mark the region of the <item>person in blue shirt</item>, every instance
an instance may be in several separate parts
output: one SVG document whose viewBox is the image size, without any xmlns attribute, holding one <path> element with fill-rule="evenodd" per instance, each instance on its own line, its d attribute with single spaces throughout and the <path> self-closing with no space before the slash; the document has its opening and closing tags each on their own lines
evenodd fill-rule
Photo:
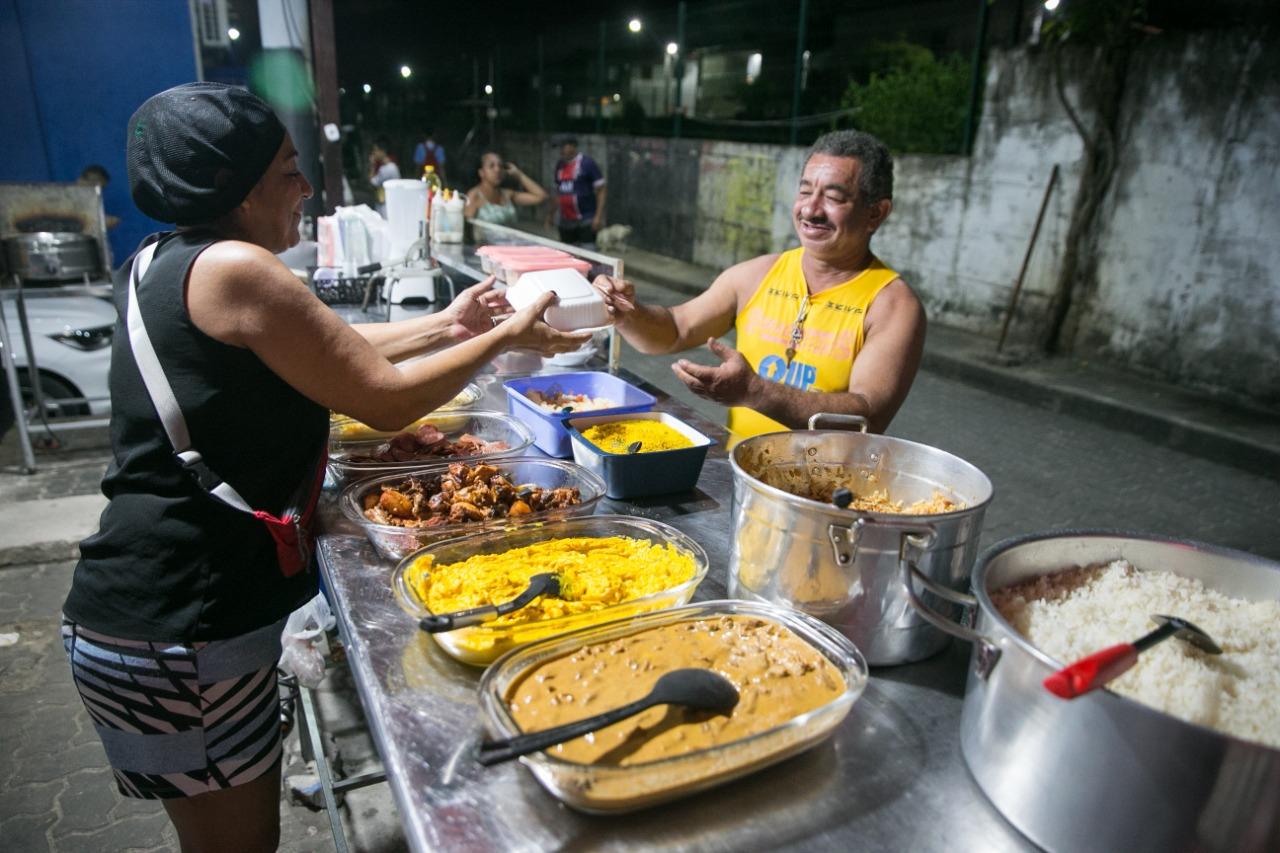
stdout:
<svg viewBox="0 0 1280 853">
<path fill-rule="evenodd" d="M 443 146 L 433 139 L 433 131 L 430 127 L 424 130 L 424 138 L 416 145 L 413 156 L 413 160 L 420 174 L 426 165 L 432 165 L 443 180 L 445 173 L 446 155 Z"/>
<path fill-rule="evenodd" d="M 597 163 L 588 155 L 578 151 L 576 137 L 567 133 L 552 137 L 552 145 L 560 147 L 560 157 L 554 169 L 555 190 L 558 201 L 560 242 L 594 247 L 596 232 L 603 228 L 607 195 L 606 180 Z"/>
</svg>

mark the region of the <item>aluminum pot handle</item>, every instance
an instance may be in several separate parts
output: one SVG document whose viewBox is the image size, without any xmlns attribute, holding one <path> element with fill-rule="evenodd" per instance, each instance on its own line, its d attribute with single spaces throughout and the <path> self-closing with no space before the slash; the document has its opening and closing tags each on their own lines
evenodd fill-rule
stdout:
<svg viewBox="0 0 1280 853">
<path fill-rule="evenodd" d="M 868 420 L 862 416 L 834 413 L 820 412 L 813 415 L 808 419 L 807 426 L 809 430 L 816 430 L 821 422 L 828 422 L 838 427 L 853 427 L 863 434 L 868 432 Z"/>
<path fill-rule="evenodd" d="M 916 582 L 937 596 L 968 609 L 977 609 L 978 603 L 975 596 L 950 589 L 934 582 L 921 573 L 909 555 L 907 545 L 909 537 L 904 536 L 900 552 L 901 579 L 909 602 L 919 615 L 932 625 L 949 634 L 975 645 L 977 653 L 974 664 L 976 673 L 985 681 L 1002 655 L 999 646 L 986 636 L 961 623 L 956 622 L 937 613 L 920 598 L 915 588 Z"/>
</svg>

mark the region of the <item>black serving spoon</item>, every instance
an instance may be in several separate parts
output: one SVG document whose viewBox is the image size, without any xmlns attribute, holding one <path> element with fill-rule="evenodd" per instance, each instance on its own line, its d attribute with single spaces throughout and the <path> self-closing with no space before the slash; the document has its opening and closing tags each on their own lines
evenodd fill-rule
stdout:
<svg viewBox="0 0 1280 853">
<path fill-rule="evenodd" d="M 565 742 L 608 726 L 660 704 L 679 705 L 697 710 L 728 712 L 738 703 L 739 692 L 727 678 L 711 670 L 692 668 L 672 670 L 661 676 L 646 696 L 631 703 L 585 719 L 544 730 L 480 744 L 476 755 L 478 763 L 487 766 L 503 762 Z"/>
<path fill-rule="evenodd" d="M 550 573 L 531 575 L 528 587 L 516 597 L 506 602 L 443 614 L 428 615 L 420 620 L 419 627 L 429 633 L 444 632 L 483 623 L 525 607 L 538 596 L 559 596 L 561 589 L 560 576 Z"/>
</svg>

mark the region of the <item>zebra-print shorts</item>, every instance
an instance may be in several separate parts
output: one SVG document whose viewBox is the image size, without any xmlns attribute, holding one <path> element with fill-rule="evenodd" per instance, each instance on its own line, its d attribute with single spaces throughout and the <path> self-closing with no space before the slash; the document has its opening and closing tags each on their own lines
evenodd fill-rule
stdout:
<svg viewBox="0 0 1280 853">
<path fill-rule="evenodd" d="M 276 669 L 283 621 L 229 640 L 183 643 L 124 640 L 100 634 L 63 619 L 62 636 L 75 684 L 105 749 L 121 793 L 129 798 L 156 799 L 187 797 L 247 783 L 274 769 L 281 757 L 281 721 Z"/>
</svg>

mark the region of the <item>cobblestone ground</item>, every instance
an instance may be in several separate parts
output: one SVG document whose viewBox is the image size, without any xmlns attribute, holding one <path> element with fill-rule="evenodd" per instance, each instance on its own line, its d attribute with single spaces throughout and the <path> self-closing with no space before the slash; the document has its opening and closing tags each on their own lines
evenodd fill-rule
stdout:
<svg viewBox="0 0 1280 853">
<path fill-rule="evenodd" d="M 59 615 L 74 563 L 64 562 L 0 568 L 0 744 L 0 848 L 16 853 L 134 851 L 177 851 L 177 837 L 158 802 L 126 799 L 117 792 L 101 746 L 72 683 L 59 635 Z M 282 851 L 294 853 L 334 849 L 325 815 L 284 803 L 282 807 Z"/>
</svg>

